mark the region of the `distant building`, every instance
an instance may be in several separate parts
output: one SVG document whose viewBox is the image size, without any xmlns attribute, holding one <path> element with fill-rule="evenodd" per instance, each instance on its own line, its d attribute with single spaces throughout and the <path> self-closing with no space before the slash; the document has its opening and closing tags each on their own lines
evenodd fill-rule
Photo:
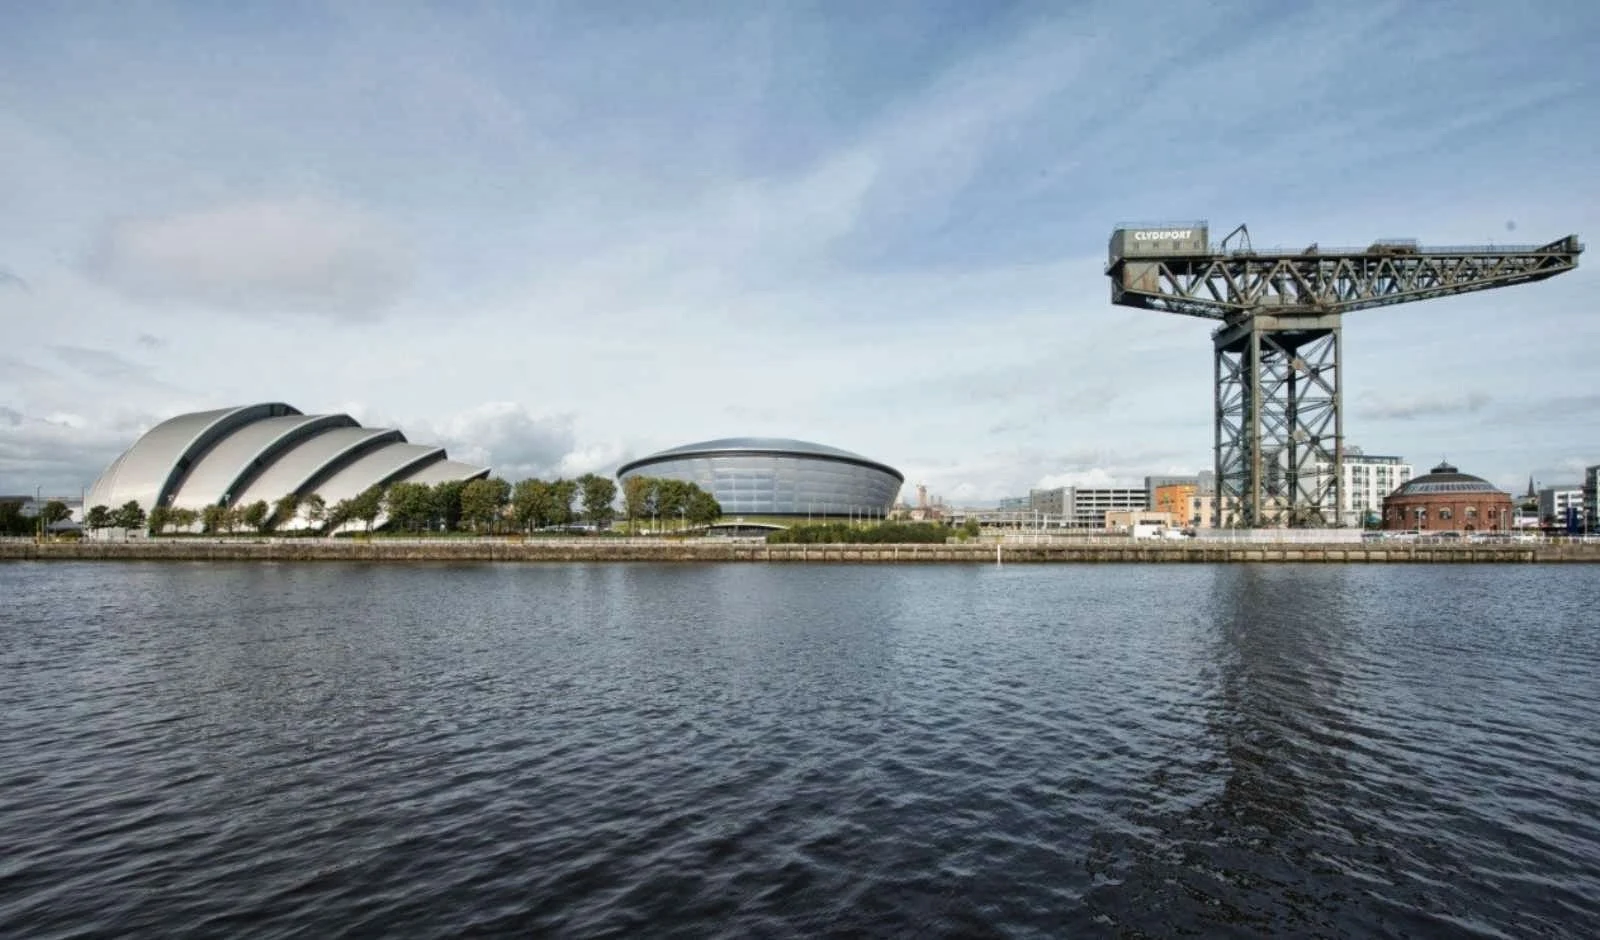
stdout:
<svg viewBox="0 0 1600 940">
<path fill-rule="evenodd" d="M 1004 498 L 999 501 L 998 512 L 1013 517 L 1010 521 L 1040 527 L 1053 528 L 1058 527 L 1100 529 L 1105 525 L 1105 514 L 1109 511 L 1148 509 L 1148 502 L 1145 489 L 1130 487 L 1068 487 L 1031 490 L 1027 497 Z"/>
<path fill-rule="evenodd" d="M 1412 479 L 1398 488 L 1383 501 L 1382 529 L 1391 530 L 1438 531 L 1501 531 L 1513 527 L 1514 515 L 1511 496 L 1482 479 L 1462 472 L 1447 463 L 1441 463 L 1425 475 Z"/>
<path fill-rule="evenodd" d="M 1585 504 L 1583 486 L 1579 484 L 1545 487 L 1537 491 L 1538 515 L 1543 524 L 1561 527 L 1565 527 L 1574 512 L 1581 526 Z"/>
<path fill-rule="evenodd" d="M 1354 528 L 1378 524 L 1382 513 L 1384 499 L 1413 477 L 1413 467 L 1399 456 L 1366 455 L 1359 447 L 1347 446 L 1344 451 L 1342 470 L 1342 491 L 1337 513 L 1338 524 Z M 1312 465 L 1321 477 L 1331 474 L 1333 465 L 1319 461 Z"/>
<path fill-rule="evenodd" d="M 1586 532 L 1600 532 L 1600 465 L 1594 465 L 1586 468 L 1583 495 L 1586 517 Z"/>
<path fill-rule="evenodd" d="M 1156 485 L 1151 493 L 1151 509 L 1156 512 L 1166 513 L 1171 516 L 1174 525 L 1183 528 L 1192 526 L 1198 503 L 1199 488 L 1197 479 L 1195 482 L 1172 482 Z M 1147 477 L 1147 488 L 1150 483 Z"/>
<path fill-rule="evenodd" d="M 623 483 L 634 476 L 675 479 L 694 483 L 717 499 L 725 516 L 840 517 L 884 517 L 890 512 L 905 480 L 901 472 L 887 465 L 839 448 L 799 440 L 768 438 L 730 438 L 683 445 L 629 462 L 618 469 L 617 478 Z"/>
<path fill-rule="evenodd" d="M 1105 514 L 1104 528 L 1108 531 L 1131 533 L 1141 529 L 1162 529 L 1180 527 L 1171 513 L 1148 510 L 1112 510 Z"/>
<path fill-rule="evenodd" d="M 1071 487 L 1071 508 L 1068 520 L 1069 525 L 1076 528 L 1100 528 L 1105 525 L 1106 513 L 1127 510 L 1144 510 L 1148 508 L 1148 499 L 1144 487 Z"/>
</svg>

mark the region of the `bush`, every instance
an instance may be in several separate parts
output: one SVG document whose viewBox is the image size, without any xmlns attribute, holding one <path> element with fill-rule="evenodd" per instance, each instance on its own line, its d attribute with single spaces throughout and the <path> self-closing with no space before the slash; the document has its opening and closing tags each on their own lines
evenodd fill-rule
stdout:
<svg viewBox="0 0 1600 940">
<path fill-rule="evenodd" d="M 942 543 L 956 534 L 956 530 L 946 525 L 922 523 L 887 523 L 866 527 L 858 527 L 843 523 L 823 523 L 798 526 L 769 534 L 766 541 L 770 544 L 826 544 L 859 543 L 871 544 L 910 543 Z"/>
</svg>

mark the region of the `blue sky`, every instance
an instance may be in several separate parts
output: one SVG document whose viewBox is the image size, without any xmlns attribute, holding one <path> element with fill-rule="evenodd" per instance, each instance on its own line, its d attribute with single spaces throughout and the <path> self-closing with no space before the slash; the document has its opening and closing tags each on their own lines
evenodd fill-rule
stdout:
<svg viewBox="0 0 1600 940">
<path fill-rule="evenodd" d="M 392 426 L 512 476 L 610 470 L 625 459 L 691 440 L 750 434 L 812 439 L 883 459 L 953 502 L 982 502 L 1044 484 L 1118 482 L 1210 467 L 1212 353 L 1206 322 L 1110 306 L 1103 268 L 1107 236 L 1119 220 L 1208 218 L 1216 234 L 1247 221 L 1258 245 L 1356 244 L 1399 235 L 1437 244 L 1537 242 L 1600 230 L 1600 6 L 1549 1 L 1515 15 L 1492 3 L 1176 4 L 950 3 L 11 4 L 0 45 L 0 491 L 77 490 L 150 424 L 180 411 L 270 399 Z M 1428 466 L 1443 457 L 1506 486 L 1573 481 L 1600 456 L 1598 258 L 1543 284 L 1351 315 L 1345 329 L 1346 432 L 1350 443 Z"/>
</svg>

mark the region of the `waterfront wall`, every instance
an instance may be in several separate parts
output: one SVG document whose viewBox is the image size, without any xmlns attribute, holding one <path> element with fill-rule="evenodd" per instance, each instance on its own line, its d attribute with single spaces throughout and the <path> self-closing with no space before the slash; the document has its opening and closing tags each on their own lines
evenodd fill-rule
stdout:
<svg viewBox="0 0 1600 940">
<path fill-rule="evenodd" d="M 588 561 L 926 563 L 1221 563 L 1244 562 L 1352 563 L 1499 563 L 1600 562 L 1600 543 L 1487 544 L 1443 545 L 1260 544 L 1144 541 L 1003 545 L 988 543 L 871 545 L 769 545 L 758 542 L 711 540 L 662 541 L 590 538 L 522 541 L 482 539 L 446 540 L 166 539 L 66 542 L 0 541 L 0 560 L 85 560 L 435 562 L 531 562 Z"/>
</svg>

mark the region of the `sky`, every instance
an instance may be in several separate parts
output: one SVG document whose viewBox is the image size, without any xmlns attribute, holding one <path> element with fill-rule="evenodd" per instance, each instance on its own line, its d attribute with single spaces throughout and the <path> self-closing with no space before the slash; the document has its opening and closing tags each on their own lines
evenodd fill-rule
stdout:
<svg viewBox="0 0 1600 940">
<path fill-rule="evenodd" d="M 1389 236 L 1442 245 L 1540 243 L 1600 229 L 1600 3 L 1550 0 L 1515 16 L 1501 3 L 1261 2 L 1175 3 L 1163 10 L 1117 3 L 899 2 L 316 3 L 289 2 L 4 4 L 0 68 L 0 493 L 77 492 L 152 424 L 179 413 L 268 400 L 393 428 L 511 478 L 612 472 L 622 461 L 687 442 L 751 434 L 815 440 L 885 461 L 947 501 L 976 506 L 1038 486 L 1117 484 L 1211 467 L 1213 358 L 1208 321 L 1110 305 L 1106 239 L 1121 221 L 1209 219 L 1214 238 L 1244 221 L 1257 246 L 1358 245 Z M 1575 482 L 1600 458 L 1600 257 L 1585 256 L 1578 270 L 1541 283 L 1348 315 L 1343 334 L 1346 441 L 1427 468 L 1443 459 L 1509 488 Z"/>
</svg>

